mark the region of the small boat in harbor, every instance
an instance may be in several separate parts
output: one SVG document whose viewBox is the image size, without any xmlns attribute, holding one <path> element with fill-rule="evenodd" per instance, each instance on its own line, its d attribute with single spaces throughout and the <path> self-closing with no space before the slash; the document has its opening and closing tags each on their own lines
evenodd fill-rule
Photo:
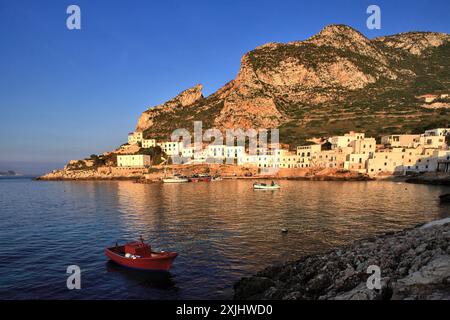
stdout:
<svg viewBox="0 0 450 320">
<path fill-rule="evenodd" d="M 185 183 L 189 182 L 189 179 L 184 177 L 178 176 L 174 176 L 172 177 L 161 178 L 164 183 Z"/>
<path fill-rule="evenodd" d="M 200 174 L 198 175 L 194 175 L 189 178 L 190 181 L 193 182 L 209 182 L 211 181 L 211 177 L 210 175 Z"/>
<path fill-rule="evenodd" d="M 224 179 L 222 177 L 218 176 L 214 177 L 213 177 L 211 181 L 221 181 Z"/>
<path fill-rule="evenodd" d="M 169 271 L 174 261 L 178 254 L 175 252 L 166 252 L 162 251 L 158 252 L 152 251 L 150 245 L 144 243 L 142 237 L 140 242 L 131 242 L 119 246 L 116 242 L 116 246 L 105 249 L 105 255 L 114 262 L 122 266 L 138 270 L 153 271 Z"/>
<path fill-rule="evenodd" d="M 183 176 L 178 173 L 173 173 L 172 171 L 172 176 L 167 176 L 167 165 L 165 165 L 164 168 L 164 175 L 161 179 L 163 183 L 186 183 L 190 181 L 188 178 Z M 163 159 L 165 160 L 163 162 L 167 164 L 167 159 Z"/>
<path fill-rule="evenodd" d="M 261 183 L 255 183 L 253 184 L 253 188 L 257 190 L 276 190 L 281 188 L 281 186 L 273 181 L 272 182 L 271 184 Z"/>
<path fill-rule="evenodd" d="M 448 194 L 444 194 L 439 196 L 440 202 L 445 203 L 450 203 L 450 193 Z"/>
</svg>

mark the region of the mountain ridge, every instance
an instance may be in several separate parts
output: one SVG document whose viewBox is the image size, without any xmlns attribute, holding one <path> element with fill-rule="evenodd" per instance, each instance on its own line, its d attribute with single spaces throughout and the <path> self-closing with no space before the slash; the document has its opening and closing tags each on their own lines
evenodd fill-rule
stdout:
<svg viewBox="0 0 450 320">
<path fill-rule="evenodd" d="M 169 101 L 143 111 L 135 130 L 145 132 L 145 136 L 168 140 L 172 131 L 177 128 L 191 129 L 193 120 L 202 120 L 204 128 L 216 127 L 221 130 L 232 128 L 280 128 L 282 142 L 300 143 L 309 137 L 316 135 L 341 133 L 349 129 L 365 130 L 376 134 L 419 130 L 439 124 L 448 124 L 449 109 L 430 110 L 422 107 L 422 102 L 416 98 L 420 94 L 450 91 L 449 59 L 450 55 L 450 38 L 448 34 L 432 32 L 409 32 L 369 39 L 357 30 L 345 25 L 329 25 L 306 40 L 281 43 L 270 42 L 257 47 L 243 55 L 237 77 L 210 95 L 204 98 L 201 84 L 185 90 Z"/>
</svg>

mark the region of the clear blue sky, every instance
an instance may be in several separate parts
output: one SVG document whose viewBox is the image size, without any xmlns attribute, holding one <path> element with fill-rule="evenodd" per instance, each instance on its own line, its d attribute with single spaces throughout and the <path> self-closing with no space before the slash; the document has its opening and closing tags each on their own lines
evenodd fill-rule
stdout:
<svg viewBox="0 0 450 320">
<path fill-rule="evenodd" d="M 450 32 L 450 4 L 449 0 L 433 1 L 401 0 L 379 1 L 352 0 L 338 1 L 304 1 L 300 0 L 254 1 L 237 0 L 171 1 L 41 0 L 37 1 L 0 0 L 0 170 L 13 169 L 28 173 L 40 173 L 55 166 L 59 167 L 70 159 L 76 159 L 110 150 L 126 141 L 126 133 L 133 130 L 140 113 L 150 106 L 164 102 L 183 90 L 198 83 L 203 83 L 206 96 L 236 76 L 242 54 L 257 46 L 270 41 L 285 42 L 305 39 L 318 32 L 326 25 L 334 23 L 348 24 L 371 38 L 382 35 L 416 30 Z M 382 30 L 373 31 L 366 28 L 366 7 L 371 4 L 378 4 L 382 11 Z M 74 3 L 81 7 L 82 30 L 69 31 L 66 27 L 66 7 Z"/>
</svg>

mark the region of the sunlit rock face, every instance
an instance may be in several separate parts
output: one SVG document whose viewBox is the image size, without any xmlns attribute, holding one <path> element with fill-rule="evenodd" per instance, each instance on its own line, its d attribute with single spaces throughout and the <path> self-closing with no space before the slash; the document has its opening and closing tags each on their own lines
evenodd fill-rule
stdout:
<svg viewBox="0 0 450 320">
<path fill-rule="evenodd" d="M 450 55 L 449 35 L 429 32 L 413 32 L 378 38 L 371 40 L 349 26 L 341 25 L 329 25 L 308 40 L 285 43 L 266 43 L 243 55 L 237 77 L 208 97 L 203 97 L 201 84 L 186 90 L 167 102 L 144 111 L 139 119 L 136 130 L 145 132 L 146 136 L 168 138 L 175 128 L 192 128 L 192 121 L 202 121 L 205 127 L 215 127 L 222 130 L 229 128 L 259 128 L 288 127 L 290 130 L 282 130 L 282 139 L 295 139 L 294 132 L 300 133 L 314 121 L 317 133 L 330 132 L 346 129 L 345 125 L 335 125 L 336 121 L 347 120 L 350 130 L 359 125 L 365 127 L 368 120 L 374 128 L 389 132 L 398 126 L 395 114 L 403 113 L 402 126 L 412 126 L 416 123 L 427 124 L 437 118 L 416 109 L 421 105 L 414 100 L 416 95 L 445 89 L 450 81 L 450 73 L 441 72 L 447 68 Z M 315 134 L 314 130 L 305 130 L 305 136 Z"/>
</svg>

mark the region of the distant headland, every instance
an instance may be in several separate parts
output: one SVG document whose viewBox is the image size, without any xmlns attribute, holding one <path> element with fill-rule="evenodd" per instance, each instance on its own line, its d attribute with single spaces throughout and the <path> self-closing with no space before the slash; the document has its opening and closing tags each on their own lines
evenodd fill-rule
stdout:
<svg viewBox="0 0 450 320">
<path fill-rule="evenodd" d="M 16 176 L 18 175 L 15 171 L 11 170 L 7 170 L 9 171 L 0 171 L 0 176 Z"/>
</svg>

